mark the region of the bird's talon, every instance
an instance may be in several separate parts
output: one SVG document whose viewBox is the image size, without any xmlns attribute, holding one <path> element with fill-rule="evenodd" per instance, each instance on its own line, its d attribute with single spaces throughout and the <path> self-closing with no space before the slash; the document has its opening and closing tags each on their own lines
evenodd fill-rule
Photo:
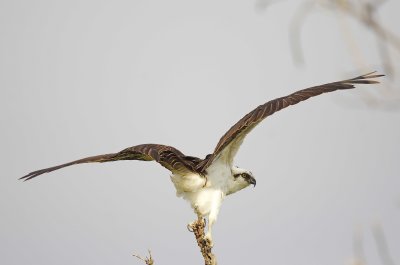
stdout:
<svg viewBox="0 0 400 265">
<path fill-rule="evenodd" d="M 206 235 L 205 235 L 203 239 L 205 244 L 211 246 L 209 247 L 213 247 L 213 240 L 212 240 L 210 235 L 208 234 Z"/>
</svg>

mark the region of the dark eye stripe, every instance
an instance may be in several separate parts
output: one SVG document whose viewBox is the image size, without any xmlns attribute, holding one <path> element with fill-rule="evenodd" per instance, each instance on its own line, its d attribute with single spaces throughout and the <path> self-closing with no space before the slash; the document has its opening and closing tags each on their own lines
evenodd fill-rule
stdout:
<svg viewBox="0 0 400 265">
<path fill-rule="evenodd" d="M 236 174 L 234 175 L 233 175 L 235 179 L 236 179 L 243 174 Z"/>
</svg>

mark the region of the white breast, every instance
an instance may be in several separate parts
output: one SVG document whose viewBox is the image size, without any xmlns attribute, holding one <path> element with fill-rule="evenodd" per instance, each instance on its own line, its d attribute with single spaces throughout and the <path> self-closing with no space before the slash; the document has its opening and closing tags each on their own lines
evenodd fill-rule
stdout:
<svg viewBox="0 0 400 265">
<path fill-rule="evenodd" d="M 175 174 L 171 175 L 171 180 L 175 186 L 177 192 L 177 196 L 179 197 L 183 196 L 183 193 L 194 192 L 198 191 L 199 190 L 205 186 L 206 182 L 206 178 L 200 175 L 195 173 L 190 173 L 192 174 L 179 175 L 181 174 Z"/>
<path fill-rule="evenodd" d="M 204 216 L 208 215 L 212 212 L 218 212 L 222 201 L 228 191 L 229 181 L 232 177 L 230 167 L 224 163 L 211 165 L 207 170 L 207 175 L 204 177 L 198 174 L 194 173 L 183 175 L 174 174 L 170 177 L 175 186 L 178 197 L 182 197 L 186 200 L 190 202 L 191 206 Z"/>
</svg>

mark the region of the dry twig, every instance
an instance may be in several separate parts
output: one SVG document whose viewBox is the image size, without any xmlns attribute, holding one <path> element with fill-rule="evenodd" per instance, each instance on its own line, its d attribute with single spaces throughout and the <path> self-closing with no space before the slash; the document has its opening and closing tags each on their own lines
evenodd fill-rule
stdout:
<svg viewBox="0 0 400 265">
<path fill-rule="evenodd" d="M 154 261 L 152 257 L 151 252 L 152 251 L 148 250 L 149 254 L 149 257 L 142 258 L 141 256 L 134 254 L 132 255 L 135 257 L 145 262 L 146 265 L 154 265 Z"/>
</svg>

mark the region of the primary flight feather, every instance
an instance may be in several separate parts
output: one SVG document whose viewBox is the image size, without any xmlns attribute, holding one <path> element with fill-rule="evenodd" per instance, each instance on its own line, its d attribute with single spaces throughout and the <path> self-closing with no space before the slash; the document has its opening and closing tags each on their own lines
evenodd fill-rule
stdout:
<svg viewBox="0 0 400 265">
<path fill-rule="evenodd" d="M 221 138 L 213 152 L 204 159 L 185 155 L 174 147 L 157 144 L 143 144 L 127 148 L 119 152 L 88 157 L 56 166 L 34 171 L 20 178 L 26 181 L 43 174 L 69 166 L 78 164 L 99 162 L 99 163 L 123 160 L 129 160 L 156 161 L 171 172 L 171 179 L 177 191 L 177 196 L 182 197 L 190 202 L 191 206 L 199 217 L 208 217 L 208 228 L 206 237 L 212 244 L 212 225 L 216 220 L 222 202 L 225 196 L 236 192 L 251 185 L 256 185 L 256 181 L 251 172 L 233 165 L 233 160 L 246 135 L 256 126 L 267 117 L 282 109 L 321 94 L 338 90 L 352 89 L 358 84 L 375 84 L 380 82 L 373 80 L 382 76 L 373 72 L 350 79 L 329 83 L 300 90 L 289 95 L 269 101 L 251 111 L 230 128 Z"/>
</svg>

